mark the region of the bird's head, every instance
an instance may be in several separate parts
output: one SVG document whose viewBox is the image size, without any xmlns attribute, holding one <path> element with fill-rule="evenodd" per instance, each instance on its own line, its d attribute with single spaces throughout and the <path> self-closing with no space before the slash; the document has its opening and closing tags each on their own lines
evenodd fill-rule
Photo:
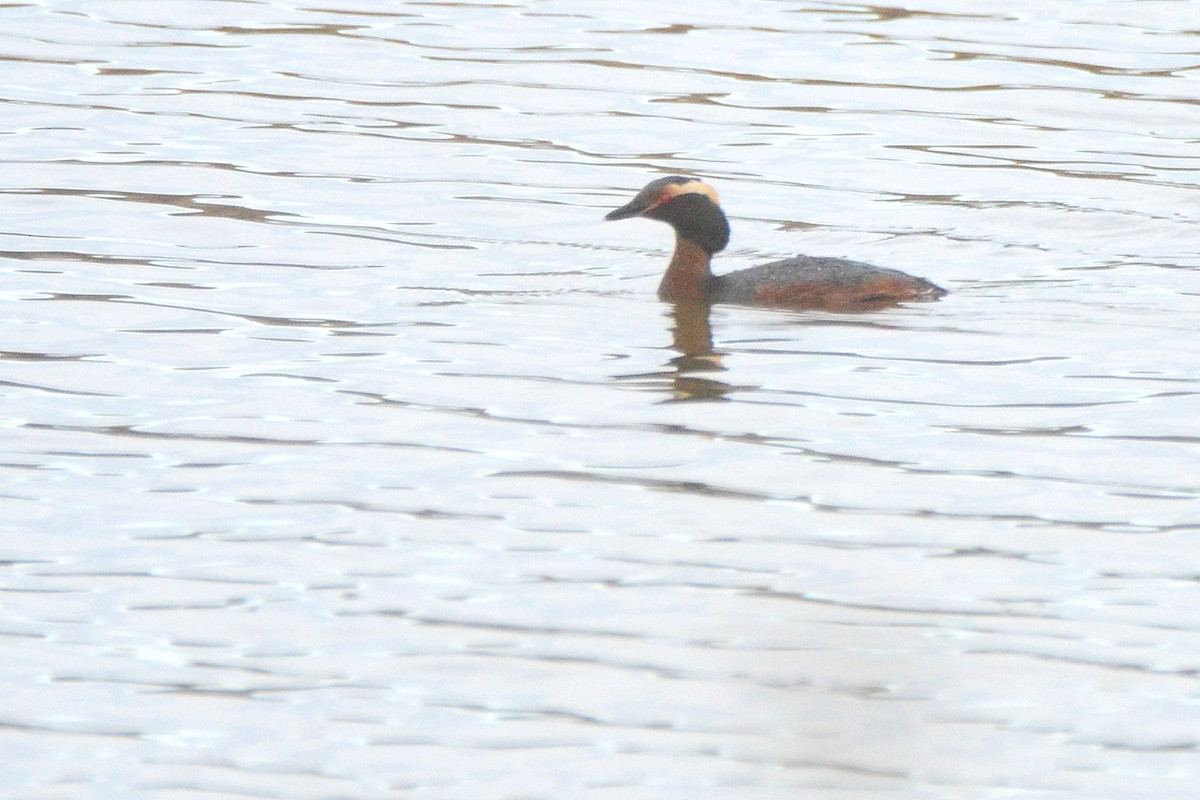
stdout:
<svg viewBox="0 0 1200 800">
<path fill-rule="evenodd" d="M 666 222 L 674 228 L 678 235 L 691 241 L 711 254 L 724 249 L 729 239 L 729 228 L 727 220 L 720 208 L 716 191 L 710 186 L 697 179 L 681 176 L 669 176 L 650 182 L 627 204 L 608 213 L 605 220 L 621 220 L 640 216 Z"/>
</svg>

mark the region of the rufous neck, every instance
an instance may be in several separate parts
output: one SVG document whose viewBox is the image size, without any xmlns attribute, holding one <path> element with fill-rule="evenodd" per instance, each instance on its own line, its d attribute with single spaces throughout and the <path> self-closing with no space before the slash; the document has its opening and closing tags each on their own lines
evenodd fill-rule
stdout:
<svg viewBox="0 0 1200 800">
<path fill-rule="evenodd" d="M 673 302 L 692 301 L 704 301 L 707 297 L 707 288 L 712 275 L 710 269 L 710 253 L 687 239 L 677 236 L 674 253 L 658 289 L 658 295 L 660 299 Z"/>
</svg>

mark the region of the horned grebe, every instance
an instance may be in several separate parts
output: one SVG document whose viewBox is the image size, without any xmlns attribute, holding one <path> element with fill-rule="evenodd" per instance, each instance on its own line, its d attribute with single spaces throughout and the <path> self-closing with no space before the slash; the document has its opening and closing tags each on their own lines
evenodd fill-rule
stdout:
<svg viewBox="0 0 1200 800">
<path fill-rule="evenodd" d="M 712 255 L 726 247 L 730 233 L 728 221 L 720 207 L 715 189 L 696 179 L 672 175 L 650 182 L 627 204 L 605 215 L 607 220 L 619 220 L 639 216 L 666 222 L 676 230 L 675 251 L 657 292 L 661 299 L 674 302 L 689 301 L 721 302 L 803 309 L 846 311 L 871 310 L 910 300 L 935 300 L 947 292 L 926 280 L 895 270 L 839 258 L 800 256 L 722 275 L 713 275 L 709 268 Z"/>
</svg>

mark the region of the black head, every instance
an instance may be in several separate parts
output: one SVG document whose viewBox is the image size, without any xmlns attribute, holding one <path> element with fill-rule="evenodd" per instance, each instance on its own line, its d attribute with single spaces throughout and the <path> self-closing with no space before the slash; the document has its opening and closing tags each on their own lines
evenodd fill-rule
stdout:
<svg viewBox="0 0 1200 800">
<path fill-rule="evenodd" d="M 606 220 L 620 220 L 639 216 L 666 222 L 674 228 L 679 236 L 689 240 L 711 254 L 724 249 L 730 239 L 728 221 L 719 206 L 716 191 L 699 180 L 681 176 L 670 176 L 650 182 L 630 202 L 606 215 Z"/>
</svg>

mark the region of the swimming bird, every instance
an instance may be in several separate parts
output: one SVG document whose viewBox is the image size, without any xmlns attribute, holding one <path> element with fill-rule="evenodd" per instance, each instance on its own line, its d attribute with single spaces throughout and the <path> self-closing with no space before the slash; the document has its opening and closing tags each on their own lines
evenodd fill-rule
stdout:
<svg viewBox="0 0 1200 800">
<path fill-rule="evenodd" d="M 947 293 L 943 289 L 923 279 L 898 271 L 840 258 L 799 256 L 717 276 L 709 269 L 712 256 L 727 246 L 731 231 L 715 190 L 700 180 L 682 176 L 670 176 L 651 181 L 629 203 L 606 214 L 605 220 L 620 220 L 639 216 L 666 222 L 676 231 L 675 250 L 657 292 L 662 300 L 673 302 L 719 302 L 787 308 L 844 311 L 871 310 L 911 300 L 934 300 Z"/>
</svg>

